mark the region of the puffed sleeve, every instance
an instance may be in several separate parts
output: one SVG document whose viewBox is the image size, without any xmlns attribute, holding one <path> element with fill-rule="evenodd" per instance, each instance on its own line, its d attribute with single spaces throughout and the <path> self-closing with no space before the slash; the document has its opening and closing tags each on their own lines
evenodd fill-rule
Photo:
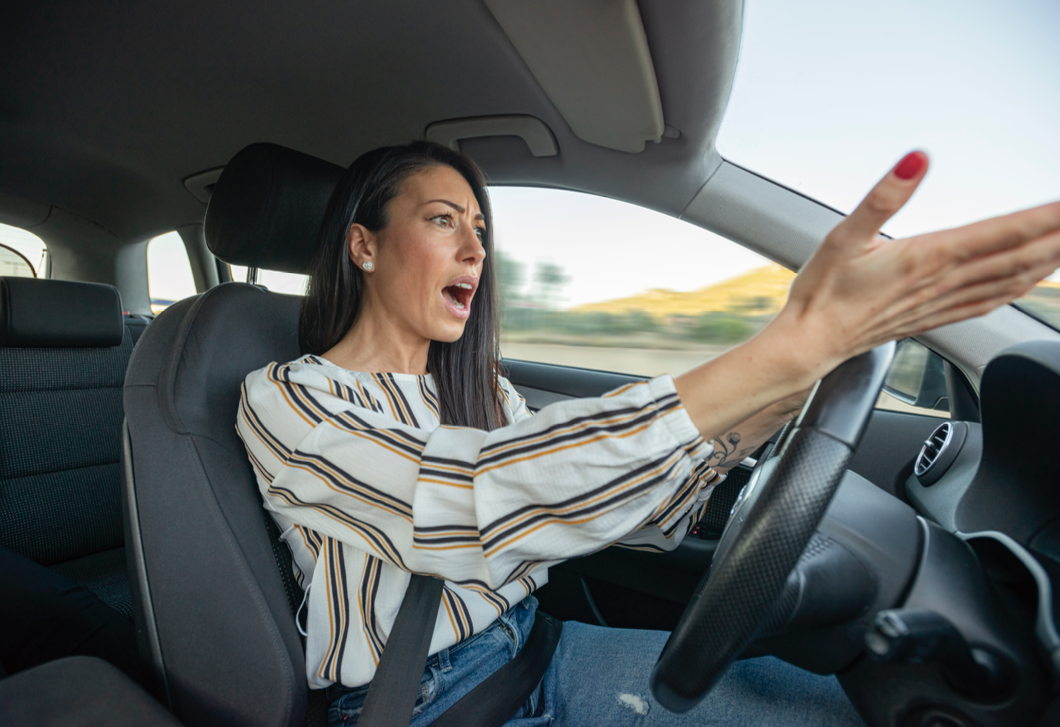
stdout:
<svg viewBox="0 0 1060 727">
<path fill-rule="evenodd" d="M 631 533 L 617 541 L 617 545 L 633 549 L 659 552 L 673 550 L 696 523 L 702 518 L 713 490 L 725 480 L 725 475 L 718 473 L 703 461 L 695 465 L 688 480 L 665 500 L 651 518 Z M 501 389 L 504 400 L 510 409 L 511 421 L 516 422 L 532 416 L 525 400 L 507 379 L 501 378 Z M 708 452 L 701 455 L 704 459 L 709 456 Z"/>
<path fill-rule="evenodd" d="M 709 449 L 680 403 L 671 377 L 665 376 L 619 389 L 602 397 L 561 402 L 541 409 L 534 417 L 520 412 L 511 424 L 491 432 L 444 425 L 430 432 L 400 423 L 352 397 L 340 397 L 322 368 L 273 364 L 249 375 L 244 383 L 237 426 L 256 472 L 267 508 L 307 527 L 368 551 L 407 571 L 436 575 L 457 583 L 497 589 L 537 568 L 598 550 L 650 525 L 680 521 L 700 500 L 693 484 Z M 525 402 L 508 401 L 513 411 L 525 411 Z"/>
</svg>

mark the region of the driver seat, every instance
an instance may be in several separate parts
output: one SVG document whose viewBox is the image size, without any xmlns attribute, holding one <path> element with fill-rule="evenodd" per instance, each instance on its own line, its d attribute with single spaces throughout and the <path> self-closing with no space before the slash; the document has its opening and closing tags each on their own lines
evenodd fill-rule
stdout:
<svg viewBox="0 0 1060 727">
<path fill-rule="evenodd" d="M 303 597 L 291 574 L 290 555 L 265 510 L 244 446 L 234 430 L 240 391 L 245 375 L 273 361 L 285 362 L 299 356 L 298 325 L 301 297 L 275 294 L 257 286 L 229 282 L 169 307 L 146 329 L 130 361 L 124 387 L 125 422 L 122 452 L 123 498 L 133 606 L 140 647 L 156 678 L 156 695 L 184 724 L 268 727 L 327 724 L 324 692 L 307 690 L 304 646 L 293 615 Z M 219 258 L 229 263 L 304 273 L 328 200 L 343 168 L 273 144 L 253 144 L 234 156 L 218 180 L 205 220 L 207 243 Z"/>
</svg>

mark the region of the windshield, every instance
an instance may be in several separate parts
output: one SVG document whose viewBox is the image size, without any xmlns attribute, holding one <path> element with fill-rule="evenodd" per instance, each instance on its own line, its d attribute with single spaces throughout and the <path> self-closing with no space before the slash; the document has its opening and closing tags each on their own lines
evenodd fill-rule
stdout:
<svg viewBox="0 0 1060 727">
<path fill-rule="evenodd" d="M 1060 198 L 1060 4 L 1054 0 L 1014 0 L 1005 4 L 970 0 L 895 0 L 885 3 L 814 0 L 797 4 L 780 0 L 746 0 L 741 50 L 733 91 L 717 143 L 722 157 L 847 213 L 896 161 L 913 148 L 925 149 L 932 158 L 932 170 L 912 200 L 883 230 L 891 235 L 904 236 L 962 224 Z M 1060 326 L 1060 275 L 1055 274 L 1017 304 L 1056 327 Z"/>
</svg>

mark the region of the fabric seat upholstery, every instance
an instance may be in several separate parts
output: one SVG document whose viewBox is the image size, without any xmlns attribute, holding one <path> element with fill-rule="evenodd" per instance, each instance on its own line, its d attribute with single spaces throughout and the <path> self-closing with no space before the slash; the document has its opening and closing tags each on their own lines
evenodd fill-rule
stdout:
<svg viewBox="0 0 1060 727">
<path fill-rule="evenodd" d="M 273 361 L 288 361 L 300 355 L 297 331 L 301 299 L 238 283 L 227 283 L 164 310 L 144 333 L 130 362 L 125 391 L 127 422 L 123 472 L 134 577 L 134 609 L 143 628 L 150 658 L 173 713 L 187 724 L 290 727 L 321 722 L 325 715 L 319 691 L 310 699 L 305 673 L 304 649 L 290 605 L 302 597 L 278 566 L 285 554 L 275 549 L 249 459 L 234 429 L 242 382 L 248 373 Z M 269 252 L 296 247 L 303 258 L 312 250 L 327 201 L 342 169 L 323 161 L 271 145 L 255 145 L 241 152 L 227 165 L 214 190 L 206 220 L 207 241 L 212 250 L 239 250 L 223 260 L 273 269 L 292 269 Z"/>
<path fill-rule="evenodd" d="M 120 431 L 123 419 L 122 386 L 134 341 L 123 323 L 120 298 L 115 287 L 97 284 L 18 278 L 0 278 L 0 429 L 0 545 L 85 585 L 115 610 L 132 617 L 123 541 L 119 464 Z"/>
</svg>

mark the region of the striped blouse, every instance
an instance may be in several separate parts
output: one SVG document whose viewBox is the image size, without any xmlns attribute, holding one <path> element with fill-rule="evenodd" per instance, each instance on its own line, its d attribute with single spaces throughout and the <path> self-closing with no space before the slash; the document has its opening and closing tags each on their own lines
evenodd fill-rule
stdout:
<svg viewBox="0 0 1060 727">
<path fill-rule="evenodd" d="M 444 577 L 443 598 L 430 648 L 432 654 L 480 631 L 546 581 L 549 565 L 596 551 L 619 541 L 632 548 L 672 550 L 704 510 L 710 492 L 722 479 L 704 461 L 711 451 L 684 410 L 669 376 L 625 386 L 598 398 L 572 400 L 548 406 L 533 416 L 513 386 L 502 377 L 499 385 L 510 424 L 491 432 L 439 424 L 435 385 L 431 376 L 350 372 L 314 355 L 290 363 L 272 364 L 246 376 L 236 427 L 246 446 L 266 505 L 292 552 L 297 581 L 305 588 L 307 672 L 311 687 L 322 688 L 337 682 L 353 688 L 371 681 L 412 572 Z"/>
</svg>

